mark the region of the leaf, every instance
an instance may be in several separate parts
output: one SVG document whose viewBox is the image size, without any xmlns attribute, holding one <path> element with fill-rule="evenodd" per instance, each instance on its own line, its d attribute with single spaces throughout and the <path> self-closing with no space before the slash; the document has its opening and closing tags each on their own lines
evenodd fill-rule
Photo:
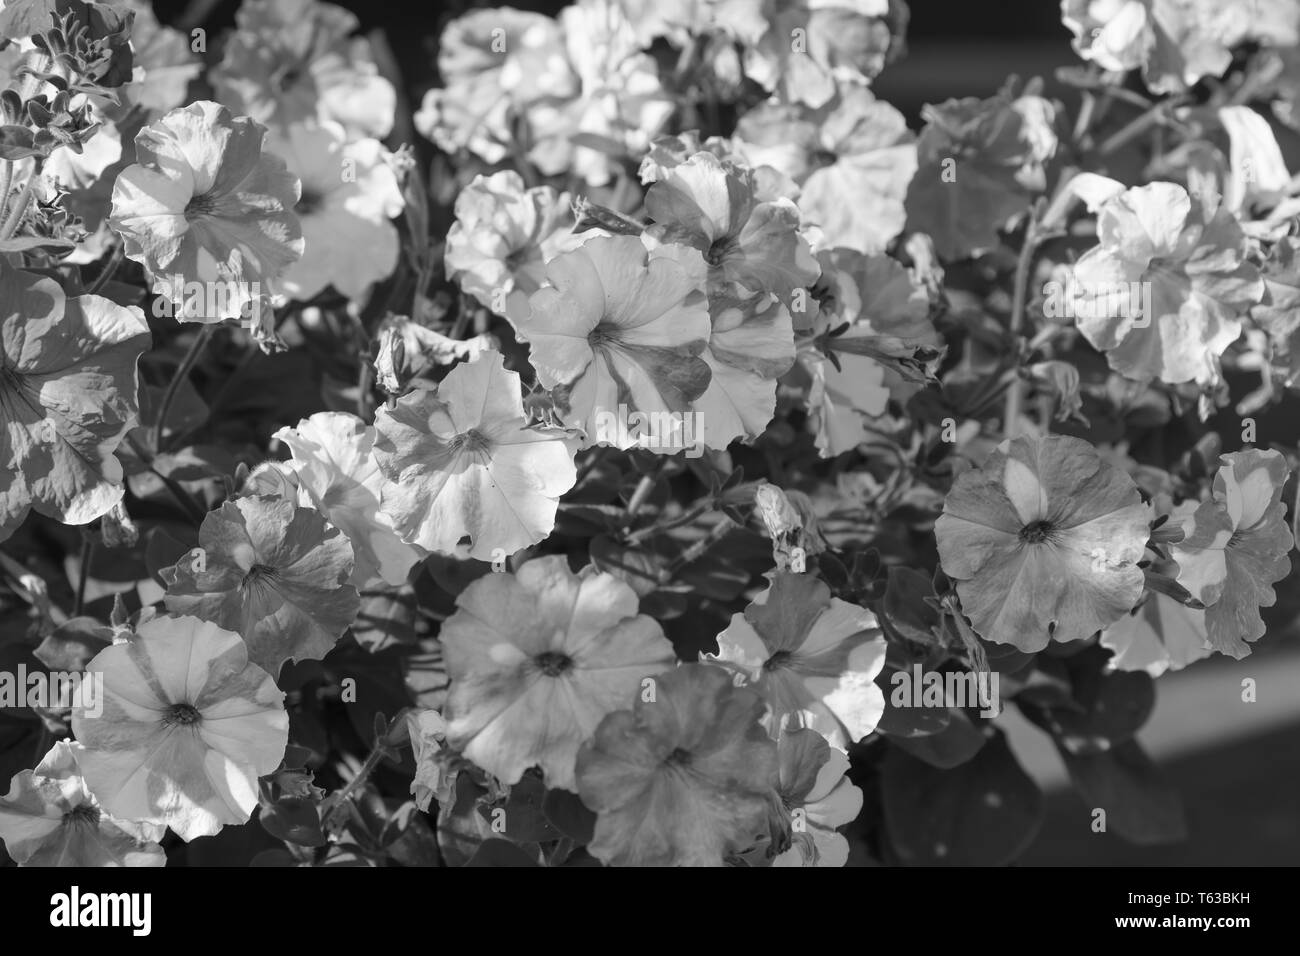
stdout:
<svg viewBox="0 0 1300 956">
<path fill-rule="evenodd" d="M 489 839 L 482 844 L 472 858 L 464 865 L 480 867 L 532 867 L 540 865 L 523 850 L 515 844 L 505 840 Z"/>
<path fill-rule="evenodd" d="M 552 789 L 547 791 L 542 804 L 543 810 L 549 822 L 566 837 L 579 846 L 586 845 L 593 838 L 596 819 L 596 814 L 586 807 L 578 795 L 568 791 Z"/>
<path fill-rule="evenodd" d="M 540 779 L 532 774 L 527 774 L 512 788 L 506 802 L 495 806 L 479 805 L 478 812 L 489 824 L 494 834 L 499 833 L 516 844 L 540 843 L 561 838 L 562 834 L 549 820 L 543 809 L 546 790 Z M 499 829 L 504 824 L 504 832 Z"/>
<path fill-rule="evenodd" d="M 1023 700 L 1020 706 L 1028 718 L 1052 735 L 1059 746 L 1074 754 L 1103 753 L 1131 739 L 1150 717 L 1155 705 L 1154 682 L 1149 675 L 1140 671 L 1109 672 L 1103 669 L 1106 657 L 1104 650 L 1096 646 L 1069 660 L 1073 706 L 1041 706 Z"/>
<path fill-rule="evenodd" d="M 34 655 L 52 671 L 83 672 L 86 663 L 102 650 L 113 643 L 113 630 L 93 618 L 83 616 L 71 619 L 55 628 L 34 651 Z"/>
<path fill-rule="evenodd" d="M 1070 777 L 1087 807 L 1105 809 L 1107 826 L 1127 840 L 1138 845 L 1147 846 L 1181 842 L 1187 835 L 1183 804 L 1179 793 L 1167 783 L 1158 769 L 1135 740 L 1129 740 L 1107 752 L 1078 755 L 1057 746 Z"/>
<path fill-rule="evenodd" d="M 902 861 L 909 865 L 998 866 L 1012 862 L 1030 845 L 1042 823 L 1044 815 L 1043 794 L 1015 760 L 1003 734 L 994 730 L 987 743 L 976 757 L 954 770 L 942 771 L 893 748 L 884 760 L 882 785 L 885 820 L 889 841 Z"/>
<path fill-rule="evenodd" d="M 934 767 L 945 770 L 960 766 L 975 758 L 986 745 L 987 738 L 959 708 L 951 708 L 946 711 L 948 718 L 936 732 L 928 734 L 899 735 L 892 738 L 894 744 L 914 757 Z M 927 708 L 912 708 L 921 712 Z"/>
<path fill-rule="evenodd" d="M 42 154 L 43 150 L 35 146 L 35 133 L 27 127 L 15 125 L 2 125 L 0 129 L 0 158 L 9 161 L 15 161 Z"/>
</svg>

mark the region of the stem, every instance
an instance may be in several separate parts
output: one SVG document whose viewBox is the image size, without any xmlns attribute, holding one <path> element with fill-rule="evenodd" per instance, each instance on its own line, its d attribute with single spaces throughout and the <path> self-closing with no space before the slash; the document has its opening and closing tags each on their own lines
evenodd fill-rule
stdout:
<svg viewBox="0 0 1300 956">
<path fill-rule="evenodd" d="M 87 289 L 85 295 L 97 294 L 116 272 L 124 258 L 124 244 L 120 241 L 115 246 L 108 262 Z"/>
<path fill-rule="evenodd" d="M 89 534 L 84 534 L 81 552 L 81 556 L 78 574 L 78 584 L 72 613 L 75 618 L 82 614 L 89 573 L 89 568 L 95 544 Z"/>
<path fill-rule="evenodd" d="M 1018 259 L 1014 277 L 1013 301 L 1008 330 L 1013 339 L 1019 337 L 1026 309 L 1028 279 L 1034 253 L 1039 243 L 1038 228 L 1039 209 L 1035 208 L 1030 217 L 1024 241 Z M 1018 418 L 1022 394 L 1022 385 L 1018 372 L 1019 359 L 1017 357 L 1017 373 L 1008 386 L 1003 423 L 1004 438 L 1014 438 Z"/>
<path fill-rule="evenodd" d="M 1106 156 L 1118 150 L 1142 134 L 1153 125 L 1166 123 L 1169 118 L 1167 114 L 1174 108 L 1182 103 L 1182 98 L 1156 103 L 1102 143 L 1097 150 L 1098 155 Z"/>
<path fill-rule="evenodd" d="M 153 446 L 156 452 L 162 451 L 162 439 L 166 417 L 183 380 L 187 379 L 203 350 L 214 333 L 216 325 L 203 325 L 163 394 L 153 432 Z"/>
<path fill-rule="evenodd" d="M 13 168 L 13 162 L 6 160 L 0 162 L 0 223 L 3 222 L 8 203 L 9 195 L 12 186 Z"/>
</svg>

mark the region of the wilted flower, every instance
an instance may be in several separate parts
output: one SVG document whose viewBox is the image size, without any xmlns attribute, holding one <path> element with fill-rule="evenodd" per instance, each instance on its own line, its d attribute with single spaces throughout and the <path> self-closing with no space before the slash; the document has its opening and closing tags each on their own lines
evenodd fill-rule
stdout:
<svg viewBox="0 0 1300 956">
<path fill-rule="evenodd" d="M 294 299 L 307 301 L 329 286 L 351 299 L 362 299 L 372 284 L 389 276 L 397 265 L 399 250 L 398 232 L 391 220 L 402 213 L 404 201 L 385 148 L 375 139 L 359 139 L 348 142 L 343 127 L 331 121 L 313 125 L 293 124 L 282 132 L 273 130 L 266 139 L 265 149 L 285 160 L 289 173 L 301 180 L 301 192 L 295 211 L 301 222 L 304 250 L 302 258 L 291 264 L 280 281 L 285 292 Z"/>
<path fill-rule="evenodd" d="M 1033 653 L 1050 643 L 1083 640 L 1119 620 L 1139 602 L 1145 581 L 1140 562 L 1149 536 L 1150 511 L 1130 476 L 1102 460 L 1090 443 L 1073 437 L 1050 436 L 1040 439 L 1023 437 L 1003 442 L 979 468 L 962 473 L 949 492 L 935 530 L 943 571 L 955 580 L 963 611 L 983 638 Z"/>
<path fill-rule="evenodd" d="M 810 346 L 800 353 L 800 361 L 812 377 L 808 400 L 820 452 L 828 458 L 850 450 L 870 438 L 874 420 L 886 414 L 890 397 L 902 404 L 921 387 L 915 374 L 903 375 L 904 367 L 923 372 L 929 352 L 937 355 L 942 340 L 929 318 L 929 300 L 925 290 L 901 263 L 885 255 L 863 255 L 847 248 L 818 253 L 823 275 L 812 291 L 818 307 L 808 326 L 836 356 L 833 363 L 823 350 Z"/>
<path fill-rule="evenodd" d="M 289 719 L 272 676 L 248 660 L 248 648 L 238 635 L 191 617 L 155 617 L 143 623 L 129 639 L 104 649 L 86 666 L 87 674 L 103 680 L 104 714 L 92 718 L 74 707 L 72 729 L 85 748 L 78 757 L 87 784 L 107 812 L 120 819 L 167 825 L 186 841 L 216 833 L 226 824 L 245 824 L 258 801 L 257 778 L 276 770 L 287 745 Z"/>
<path fill-rule="evenodd" d="M 527 189 L 518 173 L 508 170 L 487 176 L 479 175 L 459 193 L 455 206 L 456 219 L 447 235 L 446 262 L 448 277 L 459 283 L 462 290 L 474 296 L 482 305 L 516 322 L 528 314 L 528 298 L 544 283 L 546 262 L 561 251 L 580 245 L 585 237 L 574 235 L 569 195 L 544 186 Z"/>
<path fill-rule="evenodd" d="M 405 581 L 412 566 L 422 557 L 419 550 L 401 541 L 387 515 L 378 510 L 384 479 L 372 452 L 376 430 L 348 412 L 321 412 L 299 422 L 297 428 L 282 428 L 273 436 L 289 446 L 293 456 L 288 464 L 296 480 L 298 503 L 315 508 L 348 537 L 356 559 L 350 582 L 359 588 L 381 581 L 393 586 Z"/>
<path fill-rule="evenodd" d="M 457 597 L 457 612 L 443 624 L 440 635 L 451 685 L 446 711 L 448 744 L 506 783 L 516 783 L 530 766 L 541 766 L 548 787 L 574 790 L 574 757 L 605 715 L 631 702 L 643 687 L 643 680 L 674 665 L 674 651 L 654 619 L 637 613 L 639 599 L 630 586 L 608 573 L 572 574 L 563 555 L 535 559 L 524 564 L 515 575 L 491 574 L 477 579 Z"/>
<path fill-rule="evenodd" d="M 718 654 L 710 658 L 741 674 L 771 708 L 770 719 L 773 729 L 804 727 L 815 730 L 835 746 L 844 749 L 873 731 L 884 710 L 884 696 L 874 680 L 885 664 L 885 644 L 874 615 L 866 609 L 832 597 L 824 582 L 802 573 L 782 573 L 740 614 L 734 614 L 726 631 L 718 636 Z"/>
<path fill-rule="evenodd" d="M 138 418 L 136 360 L 152 341 L 140 308 L 121 306 L 97 294 L 68 298 L 57 281 L 0 264 L 0 421 L 7 445 L 5 474 L 0 479 L 0 541 L 13 533 L 32 507 L 67 524 L 83 525 L 103 515 L 123 497 L 122 467 L 113 453 Z"/>
<path fill-rule="evenodd" d="M 655 678 L 637 698 L 632 709 L 608 714 L 578 754 L 576 768 L 578 790 L 583 802 L 597 813 L 596 831 L 587 851 L 606 864 L 638 866 L 721 866 L 726 857 L 746 850 L 767 835 L 767 813 L 776 781 L 777 747 L 762 726 L 763 702 L 752 690 L 735 686 L 725 669 L 701 664 L 686 664 Z"/>
<path fill-rule="evenodd" d="M 1220 457 L 1221 465 L 1213 481 L 1213 496 L 1181 521 L 1185 537 L 1171 547 L 1171 556 L 1178 563 L 1177 581 L 1206 606 L 1205 621 L 1210 648 L 1241 660 L 1250 653 L 1249 643 L 1264 635 L 1266 629 L 1258 608 L 1272 606 L 1277 599 L 1272 586 L 1286 577 L 1291 569 L 1289 553 L 1295 544 L 1281 496 L 1290 473 L 1284 456 L 1278 451 L 1249 449 Z"/>
<path fill-rule="evenodd" d="M 462 536 L 472 538 L 470 556 L 484 560 L 511 553 L 542 540 L 552 531 L 560 497 L 572 487 L 577 477 L 573 460 L 577 440 L 559 429 L 528 426 L 518 374 L 505 369 L 500 352 L 491 351 L 450 371 L 435 393 L 418 391 L 399 399 L 393 409 L 383 408 L 376 415 L 374 456 L 386 480 L 381 492 L 381 508 L 403 540 L 433 552 L 454 553 Z"/>
<path fill-rule="evenodd" d="M 1099 245 L 1083 255 L 1074 265 L 1073 282 L 1077 295 L 1072 307 L 1082 333 L 1094 347 L 1105 352 L 1112 368 L 1142 382 L 1156 377 L 1171 384 L 1193 381 L 1208 383 L 1218 379 L 1218 358 L 1241 333 L 1241 319 L 1263 296 L 1264 288 L 1258 269 L 1246 259 L 1246 239 L 1232 213 L 1195 200 L 1178 184 L 1159 182 L 1130 189 L 1105 203 L 1098 218 Z"/>
<path fill-rule="evenodd" d="M 164 828 L 116 820 L 104 812 L 82 776 L 76 757 L 85 750 L 79 742 L 57 741 L 34 770 L 24 770 L 13 777 L 8 795 L 0 798 L 0 836 L 10 857 L 22 866 L 113 867 L 164 867 L 167 857 L 158 843 Z"/>
<path fill-rule="evenodd" d="M 218 304 L 217 314 L 196 317 L 212 323 L 249 314 L 271 292 L 270 283 L 304 252 L 301 228 L 293 209 L 299 198 L 299 185 L 280 158 L 263 151 L 264 128 L 246 116 L 237 118 L 217 103 L 202 101 L 172 112 L 143 129 L 136 137 L 137 163 L 124 170 L 114 184 L 111 225 L 122 237 L 127 257 L 146 266 L 155 291 L 181 306 L 189 297 L 188 283 L 197 283 L 220 294 L 209 297 Z"/>
<path fill-rule="evenodd" d="M 209 513 L 199 529 L 199 548 L 182 557 L 178 564 L 160 573 L 169 586 L 164 601 L 170 613 L 190 614 L 240 634 L 249 646 L 249 658 L 275 677 L 286 660 L 323 659 L 356 617 L 360 603 L 357 589 L 349 584 L 355 558 L 349 539 L 318 512 L 293 501 L 258 496 L 238 498 Z"/>
<path fill-rule="evenodd" d="M 404 394 L 416 378 L 434 367 L 452 365 L 459 361 L 470 361 L 486 351 L 499 349 L 499 343 L 493 335 L 486 333 L 467 339 L 453 339 L 404 316 L 391 316 L 382 323 L 376 338 L 375 361 L 376 384 L 391 395 Z"/>
<path fill-rule="evenodd" d="M 397 94 L 389 81 L 379 75 L 367 39 L 352 36 L 360 23 L 354 14 L 340 6 L 309 0 L 244 0 L 236 14 L 236 29 L 227 40 L 222 61 L 210 76 L 220 99 L 233 109 L 266 125 L 283 126 L 307 120 L 335 121 L 354 135 L 384 139 L 393 129 Z"/>
<path fill-rule="evenodd" d="M 666 411 L 684 412 L 708 387 L 711 371 L 702 356 L 712 331 L 705 291 L 706 265 L 699 251 L 676 245 L 662 245 L 648 252 L 636 236 L 598 237 L 549 261 L 547 268 L 549 284 L 532 295 L 529 315 L 516 326 L 530 345 L 530 360 L 543 387 L 557 391 L 566 422 L 585 430 L 589 443 L 598 440 L 597 414 L 614 412 L 622 405 L 645 414 Z"/>
</svg>

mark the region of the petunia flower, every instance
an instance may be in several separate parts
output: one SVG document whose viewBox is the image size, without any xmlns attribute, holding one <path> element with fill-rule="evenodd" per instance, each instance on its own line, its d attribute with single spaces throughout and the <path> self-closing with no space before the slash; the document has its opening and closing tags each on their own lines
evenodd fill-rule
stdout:
<svg viewBox="0 0 1300 956">
<path fill-rule="evenodd" d="M 152 341 L 140 308 L 121 306 L 97 294 L 68 298 L 57 281 L 0 264 L 0 421 L 5 471 L 0 478 L 0 541 L 12 534 L 32 508 L 67 524 L 84 525 L 108 512 L 123 497 L 123 471 L 113 452 L 138 418 L 136 360 Z"/>
<path fill-rule="evenodd" d="M 598 438 L 600 414 L 617 414 L 622 406 L 641 413 L 690 412 L 691 403 L 706 391 L 710 380 L 709 366 L 702 356 L 712 332 L 705 289 L 707 267 L 699 251 L 670 243 L 648 251 L 636 236 L 597 237 L 552 259 L 546 267 L 549 283 L 530 297 L 530 314 L 515 326 L 530 345 L 530 360 L 543 387 L 556 391 L 565 422 L 584 430 L 590 443 Z"/>
<path fill-rule="evenodd" d="M 1074 35 L 1074 47 L 1081 57 L 1109 71 L 1125 71 L 1141 68 L 1145 82 L 1153 92 L 1162 94 L 1182 92 L 1206 77 L 1221 77 L 1231 65 L 1233 48 L 1246 41 L 1284 47 L 1296 45 L 1297 20 L 1291 0 L 1123 0 L 1061 0 L 1061 21 Z"/>
<path fill-rule="evenodd" d="M 576 775 L 579 796 L 597 815 L 594 836 L 587 850 L 604 864 L 630 866 L 721 866 L 727 857 L 745 851 L 765 837 L 772 790 L 776 782 L 777 747 L 762 726 L 763 702 L 751 689 L 736 686 L 725 669 L 703 664 L 686 664 L 657 677 L 635 700 L 632 710 L 619 710 L 607 715 L 577 756 Z"/>
<path fill-rule="evenodd" d="M 60 739 L 33 770 L 24 770 L 13 777 L 8 795 L 0 798 L 0 837 L 8 853 L 20 866 L 115 867 L 164 867 L 167 858 L 157 840 L 162 837 L 163 828 L 117 820 L 105 813 L 83 779 L 76 757 L 85 750 L 80 743 Z"/>
<path fill-rule="evenodd" d="M 124 86 L 121 92 L 124 101 L 158 113 L 163 113 L 179 106 L 184 100 L 189 83 L 202 72 L 202 63 L 191 47 L 192 40 L 189 35 L 160 23 L 149 0 L 109 0 L 115 5 L 125 7 L 134 13 L 131 36 L 133 55 L 133 74 L 130 82 Z"/>
<path fill-rule="evenodd" d="M 873 732 L 884 710 L 884 695 L 874 681 L 885 663 L 885 644 L 874 615 L 866 609 L 832 597 L 826 585 L 814 577 L 796 573 L 781 573 L 741 614 L 734 614 L 727 629 L 718 636 L 718 654 L 706 656 L 743 676 L 770 707 L 769 721 L 774 732 L 788 726 L 812 728 L 841 750 Z"/>
<path fill-rule="evenodd" d="M 1058 148 L 1057 105 L 1038 95 L 1016 95 L 1011 81 L 995 97 L 953 99 L 922 109 L 925 125 L 917 141 L 917 169 L 908 186 L 906 197 L 907 231 L 930 234 L 939 255 L 946 260 L 962 259 L 998 247 L 1000 230 L 1026 213 L 1035 196 L 1046 190 L 1046 166 Z"/>
<path fill-rule="evenodd" d="M 1004 442 L 978 467 L 960 475 L 947 496 L 935 530 L 942 568 L 955 582 L 964 612 L 982 638 L 1033 653 L 1050 643 L 1082 640 L 1118 621 L 1140 601 L 1145 579 L 1139 564 L 1149 537 L 1150 512 L 1132 479 L 1120 469 L 1103 461 L 1087 441 L 1062 435 L 1040 438 L 1021 437 Z"/>
<path fill-rule="evenodd" d="M 1190 608 L 1168 596 L 1152 592 L 1143 603 L 1101 633 L 1100 644 L 1113 652 L 1107 666 L 1112 671 L 1144 671 L 1154 678 L 1168 672 L 1181 670 L 1193 662 L 1209 656 L 1212 651 L 1208 638 L 1205 610 Z"/>
<path fill-rule="evenodd" d="M 470 556 L 483 560 L 514 552 L 543 540 L 553 528 L 560 498 L 577 481 L 574 460 L 577 440 L 558 428 L 530 427 L 524 410 L 519 375 L 504 368 L 501 353 L 492 350 L 451 370 L 435 392 L 417 391 L 400 398 L 392 409 L 382 408 L 376 414 L 374 456 L 386 480 L 381 491 L 381 509 L 402 540 L 430 551 L 454 553 L 462 536 L 472 538 Z"/>
<path fill-rule="evenodd" d="M 799 232 L 799 212 L 792 202 L 785 199 L 757 202 L 752 171 L 724 162 L 711 152 L 702 151 L 664 173 L 649 189 L 644 204 L 654 222 L 645 232 L 658 242 L 676 243 L 700 250 L 710 268 L 710 288 L 736 283 L 753 292 L 774 294 L 788 303 L 795 290 L 813 284 L 819 271 L 806 240 Z"/>
<path fill-rule="evenodd" d="M 526 116 L 531 145 L 527 157 L 546 176 L 571 172 L 593 186 L 605 186 L 615 177 L 621 157 L 640 157 L 672 117 L 677 103 L 662 86 L 655 58 L 640 50 L 632 24 L 617 0 L 579 0 L 560 11 L 559 18 L 569 64 L 578 79 L 577 93 L 569 98 L 539 99 L 528 106 Z M 583 139 L 598 141 L 599 149 L 585 144 Z"/>
<path fill-rule="evenodd" d="M 545 98 L 565 101 L 577 94 L 578 80 L 569 63 L 560 26 L 552 17 L 504 6 L 470 11 L 448 22 L 438 45 L 438 68 L 444 87 L 428 90 L 414 121 L 419 131 L 451 155 L 466 149 L 491 164 L 507 156 L 513 139 L 512 125 L 531 102 Z"/>
<path fill-rule="evenodd" d="M 216 314 L 193 316 L 187 308 L 183 316 L 209 322 L 249 315 L 273 292 L 270 284 L 303 254 L 301 227 L 293 209 L 299 199 L 299 185 L 280 158 L 263 151 L 264 128 L 247 117 L 233 117 L 228 109 L 213 102 L 202 101 L 172 112 L 141 130 L 135 140 L 138 162 L 121 172 L 114 186 L 110 224 L 122 237 L 127 257 L 146 266 L 154 291 L 178 306 L 194 300 L 193 283 L 202 284 L 204 302 L 216 302 Z"/>
<path fill-rule="evenodd" d="M 843 247 L 867 253 L 879 253 L 902 232 L 906 221 L 904 198 L 917 167 L 917 144 L 901 113 L 891 105 L 875 98 L 868 89 L 849 87 L 819 110 L 770 101 L 740 117 L 735 137 L 739 151 L 753 164 L 769 166 L 799 186 L 798 206 L 803 222 L 820 227 L 820 247 Z"/>
<path fill-rule="evenodd" d="M 317 124 L 295 124 L 282 131 L 271 130 L 264 147 L 285 161 L 289 173 L 301 181 L 301 194 L 294 211 L 300 219 L 304 246 L 303 256 L 287 268 L 281 280 L 283 291 L 296 300 L 307 301 L 329 286 L 351 299 L 363 299 L 372 284 L 388 277 L 397 265 L 399 250 L 398 231 L 391 220 L 402 213 L 404 201 L 385 149 L 376 139 L 347 140 L 344 127 L 329 121 Z"/>
<path fill-rule="evenodd" d="M 236 14 L 236 29 L 226 42 L 221 63 L 210 75 L 219 99 L 234 110 L 268 126 L 285 126 L 309 120 L 334 121 L 348 130 L 350 136 L 383 139 L 393 130 L 397 94 L 390 82 L 379 74 L 367 39 L 354 35 L 360 23 L 355 15 L 341 6 L 309 0 L 244 0 Z"/>
<path fill-rule="evenodd" d="M 354 555 L 349 539 L 318 512 L 293 501 L 259 496 L 234 499 L 206 516 L 199 530 L 199 548 L 183 556 L 177 564 L 160 572 L 168 586 L 164 601 L 170 613 L 193 615 L 240 634 L 248 645 L 250 659 L 275 677 L 286 660 L 323 659 L 354 620 L 359 608 L 358 590 L 347 583 L 353 573 Z"/>
<path fill-rule="evenodd" d="M 421 558 L 420 550 L 401 541 L 389 517 L 378 509 L 384 479 L 372 452 L 376 430 L 348 412 L 321 412 L 299 422 L 296 428 L 282 428 L 273 435 L 291 448 L 292 459 L 287 463 L 292 470 L 299 503 L 316 509 L 348 537 L 356 559 L 350 582 L 360 589 L 381 581 L 393 586 L 404 583 L 412 566 Z"/>
<path fill-rule="evenodd" d="M 656 620 L 637 613 L 638 597 L 630 586 L 608 573 L 573 574 L 563 555 L 535 559 L 524 564 L 516 574 L 489 574 L 474 581 L 457 599 L 457 612 L 443 624 L 440 636 L 451 686 L 445 711 L 447 744 L 507 784 L 517 782 L 528 767 L 541 766 L 548 787 L 575 790 L 574 762 L 579 748 L 606 715 L 631 702 L 641 690 L 645 680 L 674 665 L 675 655 Z"/>
<path fill-rule="evenodd" d="M 1209 645 L 1215 650 L 1241 660 L 1250 653 L 1249 643 L 1264 635 L 1266 629 L 1258 608 L 1271 606 L 1277 601 L 1273 585 L 1285 578 L 1292 568 L 1289 553 L 1295 544 L 1281 496 L 1290 473 L 1284 456 L 1278 451 L 1251 449 L 1222 456 L 1213 484 L 1213 495 L 1182 521 L 1184 539 L 1171 546 L 1171 557 L 1178 563 L 1177 581 L 1206 606 L 1205 621 Z"/>
<path fill-rule="evenodd" d="M 791 830 L 791 845 L 775 857 L 772 866 L 842 867 L 847 863 L 849 850 L 847 841 L 836 829 L 855 820 L 863 805 L 863 792 L 848 780 L 849 758 L 844 752 L 829 745 L 823 737 L 813 730 L 785 731 L 778 742 L 778 773 L 777 798 Z"/>
<path fill-rule="evenodd" d="M 547 186 L 526 189 L 520 175 L 510 169 L 487 176 L 479 175 L 458 194 L 455 205 L 456 220 L 447 235 L 446 260 L 447 276 L 484 306 L 516 322 L 527 315 L 529 298 L 545 281 L 545 263 L 561 251 L 579 246 L 586 237 L 572 233 L 573 217 L 568 194 Z"/>
<path fill-rule="evenodd" d="M 710 296 L 711 336 L 703 357 L 711 372 L 708 388 L 693 404 L 702 426 L 702 441 L 707 448 L 724 449 L 734 438 L 753 440 L 764 432 L 775 414 L 777 379 L 789 370 L 795 359 L 793 328 L 789 311 L 775 295 L 749 295 L 742 287 L 732 286 L 730 292 L 719 291 Z"/>
<path fill-rule="evenodd" d="M 87 674 L 103 682 L 103 714 L 94 718 L 74 707 L 72 729 L 85 748 L 78 757 L 86 783 L 108 813 L 121 819 L 168 826 L 185 841 L 219 832 L 225 824 L 245 824 L 258 802 L 258 778 L 277 769 L 287 745 L 289 719 L 280 692 L 270 674 L 249 661 L 248 648 L 238 635 L 192 617 L 161 617 L 142 622 L 128 640 L 104 649 L 86 665 Z"/>
<path fill-rule="evenodd" d="M 447 723 L 439 712 L 431 708 L 406 712 L 407 731 L 412 747 L 412 755 L 416 768 L 409 792 L 415 799 L 416 806 L 427 813 L 431 800 L 437 800 L 440 806 L 453 800 L 454 775 L 448 772 L 448 750 L 446 746 Z"/>
<path fill-rule="evenodd" d="M 804 103 L 815 108 L 824 105 L 834 94 L 838 84 L 865 85 L 901 53 L 908 16 L 906 6 L 882 0 L 849 0 L 830 2 L 815 0 L 773 0 L 764 10 L 768 30 L 745 51 L 745 73 L 786 102 Z"/>
<path fill-rule="evenodd" d="M 1158 182 L 1128 190 L 1103 204 L 1098 219 L 1099 244 L 1075 262 L 1071 283 L 1073 312 L 1082 333 L 1094 347 L 1105 352 L 1112 369 L 1141 382 L 1156 378 L 1171 384 L 1193 381 L 1210 384 L 1219 377 L 1219 357 L 1240 334 L 1242 317 L 1263 298 L 1264 286 L 1257 268 L 1246 259 L 1247 240 L 1235 218 L 1224 208 L 1213 208 L 1191 197 L 1180 185 Z"/>
</svg>

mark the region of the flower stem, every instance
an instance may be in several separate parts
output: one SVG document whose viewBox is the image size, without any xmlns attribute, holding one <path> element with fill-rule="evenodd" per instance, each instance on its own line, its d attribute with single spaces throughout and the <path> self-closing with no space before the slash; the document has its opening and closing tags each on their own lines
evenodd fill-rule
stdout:
<svg viewBox="0 0 1300 956">
<path fill-rule="evenodd" d="M 108 262 L 87 289 L 85 294 L 96 294 L 103 288 L 116 272 L 124 258 L 124 244 L 120 241 L 115 246 Z"/>
<path fill-rule="evenodd" d="M 1024 240 L 1018 259 L 1014 276 L 1013 301 L 1008 330 L 1013 340 L 1019 337 L 1027 304 L 1027 287 L 1032 261 L 1040 240 L 1038 226 L 1039 210 L 1037 206 L 1031 213 Z M 1018 372 L 1019 359 L 1017 359 L 1017 374 L 1008 386 L 1003 421 L 1004 438 L 1014 438 L 1022 396 L 1022 385 Z"/>
<path fill-rule="evenodd" d="M 203 350 L 214 333 L 215 325 L 203 325 L 200 329 L 172 379 L 163 394 L 153 432 L 153 446 L 156 452 L 161 452 L 164 425 L 168 412 L 179 390 L 181 384 L 190 374 Z"/>
<path fill-rule="evenodd" d="M 0 161 L 0 223 L 4 222 L 5 212 L 8 206 L 9 194 L 12 186 L 13 166 L 13 161 Z"/>
<path fill-rule="evenodd" d="M 78 572 L 78 584 L 72 613 L 73 617 L 81 616 L 83 610 L 91 560 L 93 555 L 94 543 L 89 533 L 84 533 L 83 537 L 80 561 Z"/>
</svg>

